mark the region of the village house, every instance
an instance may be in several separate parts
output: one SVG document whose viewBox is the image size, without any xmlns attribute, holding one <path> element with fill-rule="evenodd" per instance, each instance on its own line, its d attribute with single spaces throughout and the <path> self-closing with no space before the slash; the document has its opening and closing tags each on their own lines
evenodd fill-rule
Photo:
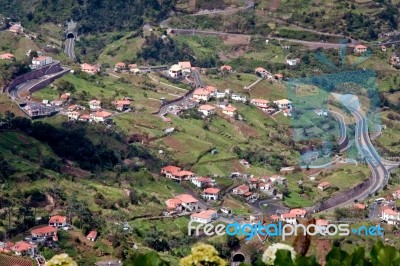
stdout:
<svg viewBox="0 0 400 266">
<path fill-rule="evenodd" d="M 141 72 L 141 70 L 139 69 L 137 64 L 129 64 L 128 67 L 130 72 L 134 74 L 140 74 Z"/>
<path fill-rule="evenodd" d="M 384 52 L 388 51 L 387 50 L 387 47 L 384 45 L 381 46 L 381 51 Z"/>
<path fill-rule="evenodd" d="M 21 23 L 14 23 L 9 29 L 9 31 L 14 33 L 17 34 L 22 34 L 24 32 L 24 28 L 22 27 Z"/>
<path fill-rule="evenodd" d="M 356 45 L 354 49 L 354 53 L 359 54 L 365 53 L 368 49 L 368 47 L 361 44 L 357 45 Z"/>
<path fill-rule="evenodd" d="M 131 101 L 127 100 L 117 100 L 112 102 L 112 104 L 115 106 L 116 110 L 120 111 L 124 111 L 130 109 L 131 105 Z"/>
<path fill-rule="evenodd" d="M 269 180 L 273 183 L 281 185 L 286 185 L 286 178 L 278 175 L 274 175 L 270 177 Z"/>
<path fill-rule="evenodd" d="M 259 194 L 255 193 L 249 191 L 245 193 L 244 192 L 243 196 L 246 201 L 256 200 L 258 199 L 258 195 Z"/>
<path fill-rule="evenodd" d="M 69 122 L 70 121 L 74 121 L 79 119 L 80 115 L 81 114 L 77 111 L 71 111 L 73 112 L 68 112 L 67 114 Z"/>
<path fill-rule="evenodd" d="M 234 93 L 231 95 L 231 99 L 234 101 L 242 102 L 246 102 L 247 101 L 247 97 L 246 96 Z"/>
<path fill-rule="evenodd" d="M 353 208 L 357 209 L 364 210 L 367 208 L 367 205 L 361 203 L 357 203 L 353 205 Z"/>
<path fill-rule="evenodd" d="M 114 67 L 114 71 L 121 71 L 126 69 L 126 64 L 123 62 L 120 62 L 116 63 Z"/>
<path fill-rule="evenodd" d="M 201 101 L 199 100 L 206 101 L 206 102 L 210 99 L 211 95 L 210 92 L 202 88 L 197 88 L 199 89 L 194 90 L 193 95 L 193 99 Z"/>
<path fill-rule="evenodd" d="M 231 105 L 230 105 L 228 106 L 222 110 L 223 115 L 224 114 L 232 117 L 235 116 L 237 108 L 236 110 L 236 107 L 235 107 Z"/>
<path fill-rule="evenodd" d="M 250 191 L 248 190 L 250 189 L 249 186 L 248 186 L 244 184 L 238 186 L 232 190 L 232 193 L 238 195 L 242 195 Z"/>
<path fill-rule="evenodd" d="M 63 93 L 60 97 L 60 99 L 64 102 L 68 101 L 70 98 L 71 97 L 71 93 Z"/>
<path fill-rule="evenodd" d="M 93 100 L 89 101 L 89 106 L 90 110 L 95 111 L 101 109 L 101 101 L 97 100 Z"/>
<path fill-rule="evenodd" d="M 74 111 L 78 109 L 78 106 L 74 104 L 75 105 L 69 105 L 71 106 L 67 107 L 67 111 L 72 112 L 70 111 Z"/>
<path fill-rule="evenodd" d="M 260 99 L 252 99 L 251 98 L 250 103 L 260 108 L 268 108 L 269 101 L 268 100 Z"/>
<path fill-rule="evenodd" d="M 35 245 L 30 244 L 24 241 L 20 241 L 16 243 L 9 249 L 16 255 L 19 256 L 34 256 L 37 252 L 37 246 Z"/>
<path fill-rule="evenodd" d="M 329 188 L 330 187 L 330 183 L 325 181 L 326 182 L 323 182 L 319 184 L 318 185 L 318 189 L 322 190 L 323 191 Z"/>
<path fill-rule="evenodd" d="M 255 178 L 251 178 L 249 181 L 249 188 L 252 189 L 256 189 L 258 186 L 259 179 L 254 177 Z"/>
<path fill-rule="evenodd" d="M 88 235 L 86 237 L 87 239 L 93 242 L 96 240 L 98 233 L 97 231 L 93 230 L 91 231 L 90 231 Z"/>
<path fill-rule="evenodd" d="M 278 107 L 280 110 L 287 109 L 292 109 L 292 102 L 286 99 L 281 99 L 283 100 L 279 100 L 273 101 Z"/>
<path fill-rule="evenodd" d="M 100 65 L 92 65 L 85 63 L 83 64 L 81 64 L 81 71 L 85 72 L 89 74 L 95 74 L 99 72 L 100 72 Z"/>
<path fill-rule="evenodd" d="M 166 212 L 169 214 L 179 213 L 183 211 L 183 209 L 182 202 L 178 199 L 174 198 L 172 199 L 167 199 L 165 202 L 166 206 L 167 204 L 167 208 Z"/>
<path fill-rule="evenodd" d="M 175 180 L 182 181 L 187 180 L 193 177 L 194 177 L 194 173 L 190 171 L 183 170 L 181 171 L 171 173 L 168 177 Z"/>
<path fill-rule="evenodd" d="M 175 172 L 178 172 L 182 170 L 182 168 L 170 165 L 163 167 L 160 172 L 161 174 L 162 175 L 167 177 L 167 175 L 169 175 Z"/>
<path fill-rule="evenodd" d="M 400 219 L 400 215 L 399 212 L 393 210 L 389 207 L 388 206 L 384 206 L 381 210 L 381 216 L 382 220 L 391 225 L 395 225 L 399 223 Z"/>
<path fill-rule="evenodd" d="M 32 237 L 45 238 L 53 237 L 53 240 L 57 240 L 57 228 L 56 228 L 52 226 L 45 226 L 41 227 L 31 230 L 31 233 Z"/>
<path fill-rule="evenodd" d="M 390 65 L 397 67 L 400 63 L 400 57 L 396 55 L 398 54 L 394 53 L 393 53 L 390 58 Z"/>
<path fill-rule="evenodd" d="M 292 113 L 291 115 L 291 109 L 285 109 L 281 112 L 283 113 L 285 117 L 291 117 Z"/>
<path fill-rule="evenodd" d="M 4 53 L 6 54 L 1 54 L 0 57 L 1 60 L 14 60 L 14 58 L 15 58 L 13 54 L 9 53 Z"/>
<path fill-rule="evenodd" d="M 316 109 L 315 112 L 318 116 L 327 116 L 328 114 L 328 112 L 326 110 L 322 109 Z"/>
<path fill-rule="evenodd" d="M 224 109 L 230 105 L 228 100 L 223 100 L 225 101 L 221 101 L 217 103 L 217 106 L 220 108 Z"/>
<path fill-rule="evenodd" d="M 181 68 L 182 72 L 185 76 L 189 76 L 191 73 L 191 63 L 188 61 L 184 61 L 182 62 L 178 62 L 178 64 Z"/>
<path fill-rule="evenodd" d="M 56 227 L 58 228 L 63 227 L 67 225 L 67 217 L 63 216 L 57 215 L 56 216 L 52 216 L 50 217 L 48 225 L 51 226 Z"/>
<path fill-rule="evenodd" d="M 37 69 L 39 68 L 53 63 L 53 61 L 52 57 L 46 56 L 41 56 L 37 57 L 34 57 L 32 60 L 32 64 L 30 65 L 31 69 Z"/>
<path fill-rule="evenodd" d="M 278 73 L 274 75 L 274 78 L 279 81 L 281 81 L 283 78 L 284 77 L 283 74 L 279 73 Z"/>
<path fill-rule="evenodd" d="M 94 113 L 90 114 L 91 119 L 95 122 L 105 122 L 111 119 L 112 114 L 106 111 L 97 111 Z"/>
<path fill-rule="evenodd" d="M 169 70 L 169 76 L 173 78 L 178 78 L 182 77 L 182 69 L 180 65 L 176 64 L 174 65 L 172 65 Z"/>
<path fill-rule="evenodd" d="M 275 192 L 275 188 L 272 182 L 262 182 L 258 184 L 259 188 L 259 191 L 264 194 L 268 196 L 273 196 Z"/>
<path fill-rule="evenodd" d="M 228 65 L 224 65 L 220 67 L 220 71 L 223 72 L 225 72 L 232 73 L 233 71 L 232 67 Z"/>
<path fill-rule="evenodd" d="M 214 220 L 218 218 L 218 215 L 216 211 L 214 210 L 207 210 L 200 212 L 191 214 L 191 221 L 192 221 L 205 224 L 209 223 Z"/>
<path fill-rule="evenodd" d="M 216 200 L 220 197 L 219 196 L 220 189 L 214 188 L 208 188 L 203 191 L 202 197 L 207 200 Z"/>
<path fill-rule="evenodd" d="M 61 100 L 54 100 L 49 103 L 53 106 L 59 107 L 63 105 L 64 102 Z"/>
<path fill-rule="evenodd" d="M 294 215 L 298 218 L 304 218 L 307 212 L 305 209 L 295 208 L 296 209 L 292 209 L 291 208 L 290 213 L 296 214 Z"/>
<path fill-rule="evenodd" d="M 269 72 L 265 69 L 261 67 L 257 67 L 255 70 L 255 73 L 260 76 L 263 77 L 265 77 L 271 73 Z"/>
<path fill-rule="evenodd" d="M 84 115 L 80 115 L 78 119 L 79 121 L 88 122 L 92 122 L 92 117 L 88 114 L 82 114 Z"/>
<path fill-rule="evenodd" d="M 295 214 L 288 212 L 290 213 L 285 213 L 281 214 L 281 221 L 282 221 L 289 224 L 296 225 L 297 223 L 297 219 Z"/>
<path fill-rule="evenodd" d="M 177 199 L 181 201 L 181 205 L 188 211 L 190 212 L 199 210 L 200 208 L 198 200 L 196 199 L 192 196 L 188 194 L 184 194 L 174 197 Z"/>
<path fill-rule="evenodd" d="M 396 199 L 400 199 L 400 189 L 397 190 L 392 194 L 395 200 Z"/>
<path fill-rule="evenodd" d="M 213 187 L 215 184 L 215 180 L 211 179 L 213 178 L 205 177 L 194 177 L 196 178 L 192 178 L 191 181 L 193 184 L 200 188 Z"/>
<path fill-rule="evenodd" d="M 300 59 L 298 58 L 294 59 L 288 59 L 286 60 L 286 64 L 290 66 L 295 66 L 299 64 L 300 63 Z"/>
<path fill-rule="evenodd" d="M 320 232 L 323 231 L 321 232 L 325 232 L 325 229 L 326 231 L 328 224 L 329 226 L 329 222 L 327 220 L 323 219 L 316 219 L 315 221 L 315 225 L 319 228 Z"/>
<path fill-rule="evenodd" d="M 208 116 L 215 114 L 215 109 L 217 109 L 213 106 L 209 105 L 205 104 L 207 105 L 201 105 L 198 110 L 200 112 L 205 116 L 207 117 Z"/>
<path fill-rule="evenodd" d="M 227 92 L 223 92 L 217 91 L 214 95 L 214 97 L 218 99 L 225 98 L 227 96 L 226 93 Z"/>
</svg>

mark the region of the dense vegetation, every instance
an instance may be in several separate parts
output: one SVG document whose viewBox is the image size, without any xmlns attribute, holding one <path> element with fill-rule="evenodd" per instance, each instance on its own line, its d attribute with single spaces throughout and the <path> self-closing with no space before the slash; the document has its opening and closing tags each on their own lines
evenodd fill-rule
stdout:
<svg viewBox="0 0 400 266">
<path fill-rule="evenodd" d="M 132 0 L 128 1 L 120 0 L 115 1 L 99 0 L 92 1 L 76 0 L 49 0 L 31 1 L 20 0 L 16 1 L 4 0 L 0 0 L 0 13 L 16 20 L 21 20 L 24 25 L 32 26 L 34 30 L 34 25 L 38 25 L 45 22 L 63 23 L 67 20 L 72 19 L 79 22 L 79 29 L 81 33 L 94 33 L 112 31 L 125 31 L 134 30 L 141 26 L 144 22 L 153 22 L 165 17 L 174 6 L 175 0 L 165 0 L 161 1 L 153 0 Z"/>
</svg>

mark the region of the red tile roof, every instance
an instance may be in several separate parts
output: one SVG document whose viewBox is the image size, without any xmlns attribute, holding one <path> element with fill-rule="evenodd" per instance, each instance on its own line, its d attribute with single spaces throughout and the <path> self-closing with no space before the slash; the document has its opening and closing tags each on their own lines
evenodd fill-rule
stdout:
<svg viewBox="0 0 400 266">
<path fill-rule="evenodd" d="M 222 70 L 228 70 L 228 71 L 232 70 L 232 67 L 228 65 L 224 65 L 219 68 Z"/>
<path fill-rule="evenodd" d="M 329 224 L 327 220 L 323 219 L 316 219 L 316 223 L 314 223 L 318 226 L 327 226 Z"/>
<path fill-rule="evenodd" d="M 296 218 L 296 214 L 290 212 L 288 213 L 281 214 L 281 215 L 283 219 L 292 218 Z"/>
<path fill-rule="evenodd" d="M 299 215 L 303 216 L 305 215 L 307 211 L 305 209 L 301 209 L 298 208 L 290 210 L 290 213 L 292 213 L 296 215 Z"/>
<path fill-rule="evenodd" d="M 210 92 L 204 89 L 200 88 L 198 89 L 196 89 L 193 93 L 193 95 L 207 96 L 210 95 Z"/>
<path fill-rule="evenodd" d="M 94 113 L 94 116 L 97 117 L 106 118 L 111 117 L 112 114 L 106 111 L 98 111 Z"/>
<path fill-rule="evenodd" d="M 57 216 L 53 216 L 51 218 L 50 216 L 49 223 L 66 223 L 67 217 L 63 216 L 55 215 Z"/>
<path fill-rule="evenodd" d="M 213 110 L 216 108 L 214 106 L 208 105 L 201 105 L 199 108 L 199 110 L 203 110 L 208 111 Z"/>
<path fill-rule="evenodd" d="M 192 196 L 188 194 L 181 194 L 183 195 L 179 195 L 174 198 L 178 199 L 184 203 L 195 203 L 199 201 Z"/>
<path fill-rule="evenodd" d="M 169 166 L 163 167 L 161 170 L 169 173 L 181 171 L 181 168 L 179 167 L 174 166 L 170 165 Z"/>
<path fill-rule="evenodd" d="M 41 235 L 46 234 L 55 233 L 57 232 L 57 228 L 50 226 L 45 226 L 31 230 L 31 233 L 35 235 Z"/>
<path fill-rule="evenodd" d="M 98 231 L 93 230 L 92 232 L 91 230 L 87 236 L 87 238 L 96 238 L 98 233 L 96 232 Z"/>
<path fill-rule="evenodd" d="M 207 194 L 218 194 L 220 191 L 220 189 L 214 188 L 208 188 L 204 190 L 204 193 Z"/>
<path fill-rule="evenodd" d="M 216 211 L 214 210 L 205 210 L 207 211 L 203 211 L 199 213 L 194 213 L 190 216 L 193 217 L 204 219 L 210 219 L 215 213 L 216 215 Z"/>
<path fill-rule="evenodd" d="M 34 247 L 35 247 L 35 246 L 28 243 L 24 241 L 20 241 L 15 244 L 15 245 L 11 247 L 11 250 L 15 252 L 20 252 L 28 250 Z"/>
</svg>

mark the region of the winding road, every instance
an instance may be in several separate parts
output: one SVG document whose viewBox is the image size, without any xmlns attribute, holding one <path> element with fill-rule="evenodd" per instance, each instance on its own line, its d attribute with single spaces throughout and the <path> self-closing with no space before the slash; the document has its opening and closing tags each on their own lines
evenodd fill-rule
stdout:
<svg viewBox="0 0 400 266">
<path fill-rule="evenodd" d="M 74 60 L 76 59 L 74 51 L 74 46 L 75 38 L 67 38 L 65 44 L 65 52 L 70 59 Z"/>
</svg>

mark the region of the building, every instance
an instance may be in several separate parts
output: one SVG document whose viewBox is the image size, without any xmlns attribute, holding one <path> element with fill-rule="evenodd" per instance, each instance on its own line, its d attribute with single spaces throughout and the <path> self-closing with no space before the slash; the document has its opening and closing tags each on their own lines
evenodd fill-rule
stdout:
<svg viewBox="0 0 400 266">
<path fill-rule="evenodd" d="M 182 212 L 183 208 L 182 203 L 179 199 L 173 198 L 171 199 L 167 199 L 165 202 L 165 203 L 167 207 L 167 213 L 169 214 L 178 213 Z"/>
<path fill-rule="evenodd" d="M 99 72 L 100 72 L 101 67 L 99 66 L 101 65 L 92 65 L 85 63 L 83 64 L 81 64 L 81 71 L 85 72 L 89 74 L 95 74 Z"/>
<path fill-rule="evenodd" d="M 216 87 L 211 86 L 207 86 L 202 89 L 204 89 L 210 93 L 210 97 L 215 97 L 218 91 Z"/>
<path fill-rule="evenodd" d="M 11 26 L 9 29 L 9 31 L 14 33 L 17 34 L 22 34 L 24 31 L 24 29 L 20 23 L 16 23 L 12 25 Z"/>
<path fill-rule="evenodd" d="M 174 65 L 172 65 L 169 70 L 169 76 L 173 78 L 178 78 L 182 77 L 182 69 L 180 65 L 176 64 Z"/>
<path fill-rule="evenodd" d="M 123 264 L 121 260 L 109 260 L 107 261 L 103 261 L 97 262 L 96 261 L 95 266 L 123 266 Z"/>
<path fill-rule="evenodd" d="M 190 62 L 188 61 L 184 61 L 182 62 L 178 62 L 178 64 L 181 68 L 183 75 L 188 76 L 191 74 L 191 69 L 192 67 Z"/>
<path fill-rule="evenodd" d="M 259 194 L 255 193 L 249 191 L 245 193 L 244 192 L 243 197 L 244 197 L 246 201 L 256 200 L 258 199 L 258 195 Z"/>
<path fill-rule="evenodd" d="M 181 205 L 188 211 L 192 212 L 193 211 L 199 210 L 200 208 L 198 200 L 196 199 L 192 196 L 188 194 L 183 194 L 175 197 L 175 199 L 177 199 L 181 201 Z"/>
<path fill-rule="evenodd" d="M 387 47 L 384 45 L 381 46 L 381 51 L 384 52 L 388 51 L 387 50 Z"/>
<path fill-rule="evenodd" d="M 278 106 L 278 107 L 280 110 L 287 109 L 292 109 L 292 102 L 286 99 L 281 99 L 283 100 L 277 100 L 273 102 Z"/>
<path fill-rule="evenodd" d="M 190 171 L 183 170 L 181 171 L 173 172 L 169 174 L 166 174 L 166 177 L 176 180 L 181 181 L 187 180 L 193 177 L 194 177 L 194 173 Z"/>
<path fill-rule="evenodd" d="M 215 180 L 211 179 L 213 178 L 205 177 L 194 177 L 196 178 L 192 178 L 191 181 L 193 184 L 200 188 L 213 187 L 215 184 Z"/>
<path fill-rule="evenodd" d="M 261 67 L 257 67 L 255 70 L 255 73 L 260 76 L 263 77 L 268 76 L 266 75 L 270 74 L 267 70 Z"/>
<path fill-rule="evenodd" d="M 290 213 L 294 214 L 297 218 L 304 218 L 307 212 L 305 209 L 296 208 L 291 210 L 290 209 Z"/>
<path fill-rule="evenodd" d="M 97 231 L 93 230 L 94 231 L 90 231 L 88 235 L 86 237 L 87 239 L 93 242 L 96 240 L 98 233 Z"/>
<path fill-rule="evenodd" d="M 356 209 L 365 210 L 367 207 L 367 205 L 359 203 L 357 203 L 352 206 Z"/>
<path fill-rule="evenodd" d="M 88 122 L 92 122 L 92 117 L 88 114 L 83 114 L 85 115 L 80 115 L 78 119 L 79 121 Z"/>
<path fill-rule="evenodd" d="M 275 79 L 280 81 L 281 80 L 282 80 L 284 76 L 282 75 L 284 74 L 278 73 L 274 75 L 274 77 Z"/>
<path fill-rule="evenodd" d="M 220 71 L 222 72 L 226 72 L 231 73 L 233 72 L 233 68 L 231 66 L 227 65 L 224 65 L 220 67 Z"/>
<path fill-rule="evenodd" d="M 52 216 L 50 217 L 48 225 L 51 226 L 56 227 L 58 228 L 63 227 L 67 225 L 67 217 L 63 216 L 55 215 L 57 216 Z"/>
<path fill-rule="evenodd" d="M 37 69 L 39 68 L 53 63 L 53 61 L 52 57 L 46 56 L 41 56 L 37 57 L 34 57 L 32 60 L 32 64 L 30 65 L 31 69 Z"/>
<path fill-rule="evenodd" d="M 191 221 L 192 221 L 205 224 L 209 223 L 214 220 L 218 218 L 218 215 L 216 211 L 214 210 L 208 210 L 197 213 L 195 213 L 191 214 Z"/>
<path fill-rule="evenodd" d="M 114 67 L 114 71 L 118 71 L 125 70 L 126 68 L 126 64 L 123 62 L 119 62 L 117 63 L 116 63 Z"/>
<path fill-rule="evenodd" d="M 240 185 L 232 190 L 232 193 L 238 195 L 242 195 L 248 192 L 249 192 L 249 186 L 242 184 L 244 185 Z"/>
<path fill-rule="evenodd" d="M 282 185 L 286 185 L 286 178 L 278 175 L 273 175 L 275 176 L 271 176 L 269 179 L 271 182 L 277 184 Z"/>
<path fill-rule="evenodd" d="M 316 219 L 315 224 L 319 229 L 321 233 L 321 231 L 325 232 L 325 229 L 326 231 L 328 224 L 329 226 L 329 222 L 327 220 L 323 219 Z"/>
<path fill-rule="evenodd" d="M 209 116 L 215 114 L 215 109 L 217 109 L 213 106 L 209 105 L 205 104 L 207 105 L 201 105 L 198 110 L 200 112 L 205 116 Z"/>
<path fill-rule="evenodd" d="M 286 60 L 286 64 L 290 66 L 295 66 L 300 63 L 300 59 L 298 58 L 294 59 L 288 59 Z"/>
<path fill-rule="evenodd" d="M 97 100 L 92 100 L 90 101 L 89 102 L 89 106 L 90 110 L 94 110 L 93 111 L 101 109 L 101 101 Z"/>
<path fill-rule="evenodd" d="M 354 49 L 354 53 L 359 54 L 365 53 L 368 49 L 368 47 L 361 44 L 357 45 L 356 45 Z"/>
<path fill-rule="evenodd" d="M 69 100 L 71 96 L 71 93 L 63 93 L 60 97 L 61 100 L 65 102 Z"/>
<path fill-rule="evenodd" d="M 318 116 L 327 116 L 328 114 L 328 112 L 326 110 L 322 109 L 316 109 L 315 112 Z"/>
<path fill-rule="evenodd" d="M 207 101 L 209 100 L 211 96 L 210 92 L 202 88 L 197 88 L 199 89 L 194 90 L 193 94 L 193 98 L 196 100 L 200 100 L 208 102 Z"/>
<path fill-rule="evenodd" d="M 247 100 L 247 97 L 246 96 L 234 93 L 231 95 L 231 99 L 235 101 L 244 102 L 248 101 Z"/>
<path fill-rule="evenodd" d="M 400 216 L 399 212 L 393 210 L 389 207 L 388 206 L 384 206 L 381 210 L 381 216 L 382 220 L 388 223 L 389 224 L 394 225 L 398 224 L 400 220 Z"/>
<path fill-rule="evenodd" d="M 131 101 L 127 100 L 117 100 L 112 102 L 112 104 L 115 106 L 116 110 L 120 111 L 124 111 L 130 109 L 131 105 Z"/>
<path fill-rule="evenodd" d="M 175 172 L 178 172 L 182 170 L 182 168 L 170 165 L 169 166 L 163 167 L 160 172 L 162 176 L 163 175 L 167 177 L 169 175 L 170 175 Z"/>
<path fill-rule="evenodd" d="M 76 111 L 71 111 L 73 112 L 68 112 L 67 117 L 68 115 L 68 120 L 72 121 L 77 120 L 79 119 L 80 115 L 80 113 Z"/>
<path fill-rule="evenodd" d="M 216 200 L 220 197 L 219 196 L 220 189 L 214 188 L 208 188 L 203 191 L 202 197 L 207 200 Z"/>
<path fill-rule="evenodd" d="M 14 58 L 15 58 L 13 54 L 9 53 L 4 53 L 6 54 L 1 54 L 0 57 L 1 60 L 14 60 Z"/>
<path fill-rule="evenodd" d="M 400 197 L 400 189 L 398 190 L 397 190 L 392 194 L 394 198 L 395 199 L 399 199 Z"/>
<path fill-rule="evenodd" d="M 97 111 L 94 113 L 90 114 L 91 117 L 94 122 L 105 122 L 110 119 L 111 119 L 112 114 L 106 111 Z"/>
<path fill-rule="evenodd" d="M 323 191 L 329 188 L 330 187 L 330 183 L 325 181 L 326 182 L 323 182 L 319 184 L 318 185 L 318 189 L 322 190 Z"/>
<path fill-rule="evenodd" d="M 37 250 L 37 246 L 35 245 L 30 244 L 24 241 L 20 241 L 16 243 L 11 247 L 10 246 L 10 250 L 16 254 L 14 255 L 21 256 L 33 256 L 36 254 Z"/>
<path fill-rule="evenodd" d="M 268 108 L 269 101 L 268 100 L 260 99 L 252 99 L 251 98 L 250 103 L 258 107 L 263 108 Z"/>
<path fill-rule="evenodd" d="M 297 224 L 297 219 L 295 214 L 290 212 L 288 213 L 281 214 L 281 220 L 286 223 L 294 225 Z"/>
<path fill-rule="evenodd" d="M 140 74 L 141 72 L 142 71 L 138 68 L 137 64 L 129 64 L 128 67 L 130 72 L 134 74 Z"/>
<path fill-rule="evenodd" d="M 56 228 L 52 226 L 45 226 L 41 227 L 31 230 L 31 233 L 32 237 L 38 237 L 42 238 L 55 237 L 57 236 L 57 228 Z"/>
<path fill-rule="evenodd" d="M 236 107 L 235 107 L 231 105 L 228 106 L 222 110 L 222 113 L 232 117 L 236 114 L 236 109 L 237 111 Z"/>
</svg>

